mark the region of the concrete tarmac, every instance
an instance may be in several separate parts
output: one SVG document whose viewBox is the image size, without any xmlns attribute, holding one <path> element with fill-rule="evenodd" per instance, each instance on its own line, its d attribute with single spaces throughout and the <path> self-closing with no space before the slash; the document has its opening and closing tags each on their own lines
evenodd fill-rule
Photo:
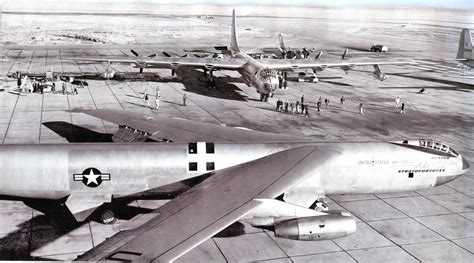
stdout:
<svg viewBox="0 0 474 263">
<path fill-rule="evenodd" d="M 88 86 L 78 89 L 78 95 L 74 95 L 70 89 L 64 96 L 61 92 L 38 94 L 19 94 L 15 92 L 16 80 L 5 78 L 3 85 L 5 91 L 0 93 L 0 140 L 2 144 L 21 143 L 55 143 L 105 141 L 119 128 L 115 125 L 80 113 L 70 112 L 76 108 L 100 109 L 111 108 L 248 128 L 257 130 L 305 136 L 321 141 L 362 141 L 428 138 L 445 142 L 465 156 L 473 167 L 474 158 L 472 128 L 474 123 L 473 92 L 474 80 L 453 75 L 449 76 L 419 68 L 384 65 L 383 70 L 390 78 L 383 82 L 376 81 L 369 75 L 372 69 L 360 67 L 346 75 L 341 70 L 327 70 L 321 73 L 319 83 L 289 82 L 288 89 L 278 91 L 267 103 L 258 101 L 259 96 L 252 87 L 248 87 L 238 79 L 238 74 L 231 72 L 218 72 L 217 89 L 210 89 L 204 86 L 202 73 L 193 71 L 178 72 L 178 78 L 170 76 L 170 70 L 154 70 L 162 79 L 127 81 L 105 80 L 87 80 Z M 276 238 L 273 233 L 237 223 L 180 258 L 179 262 L 227 262 L 250 261 L 293 262 L 448 262 L 474 262 L 474 173 L 471 169 L 466 175 L 454 181 L 431 190 L 377 195 L 335 195 L 327 197 L 330 209 L 348 210 L 358 218 L 355 235 L 333 240 L 309 242 Z M 20 202 L 0 200 L 0 259 L 19 260 L 43 259 L 52 260 L 70 260 L 97 245 L 118 231 L 118 227 L 135 213 L 127 215 L 111 226 L 89 221 L 74 229 L 62 229 L 54 221 Z M 80 64 L 62 60 L 65 55 L 128 54 L 128 49 L 96 49 L 92 47 L 70 50 L 33 48 L 5 50 L 10 61 L 2 63 L 1 76 L 17 71 L 40 72 L 53 68 L 59 72 L 103 72 L 104 65 Z M 303 94 L 310 107 L 310 117 L 275 111 L 276 99 L 297 101 Z M 159 111 L 145 106 L 142 98 L 145 91 L 153 97 L 158 87 L 161 95 Z M 128 205 L 133 208 L 157 208 L 162 202 L 153 201 L 138 201 Z M 400 114 L 394 103 L 398 95 L 407 106 L 406 114 Z M 320 112 L 315 108 L 318 97 L 329 98 L 330 104 L 326 110 L 324 103 Z M 127 66 L 113 65 L 116 70 L 124 72 L 137 72 Z M 184 92 L 188 98 L 187 106 L 181 105 Z M 359 114 L 359 103 L 364 103 L 364 114 Z M 346 100 L 343 105 L 338 102 L 342 95 Z M 425 88 L 424 94 L 416 94 L 421 88 Z M 451 64 L 445 67 L 457 67 Z"/>
</svg>

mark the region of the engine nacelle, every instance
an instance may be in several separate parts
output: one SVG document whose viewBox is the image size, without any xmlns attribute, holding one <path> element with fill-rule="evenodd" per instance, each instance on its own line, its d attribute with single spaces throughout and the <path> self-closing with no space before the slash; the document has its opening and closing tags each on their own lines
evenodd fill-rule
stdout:
<svg viewBox="0 0 474 263">
<path fill-rule="evenodd" d="M 387 79 L 388 78 L 386 74 L 382 73 L 383 72 L 374 71 L 373 74 L 374 78 L 379 79 L 377 80 L 383 81 Z"/>
<path fill-rule="evenodd" d="M 330 214 L 326 215 L 309 217 L 305 217 L 287 220 L 280 222 L 275 225 L 275 236 L 277 237 L 289 239 L 310 241 L 317 240 L 324 240 L 338 238 L 353 234 L 356 230 L 356 225 L 355 218 L 351 216 Z"/>
</svg>

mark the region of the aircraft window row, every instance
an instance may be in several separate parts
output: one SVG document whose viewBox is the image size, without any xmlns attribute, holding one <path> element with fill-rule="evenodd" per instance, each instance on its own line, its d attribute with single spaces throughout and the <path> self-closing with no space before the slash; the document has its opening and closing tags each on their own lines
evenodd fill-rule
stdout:
<svg viewBox="0 0 474 263">
<path fill-rule="evenodd" d="M 191 154 L 197 154 L 198 150 L 197 149 L 197 143 L 195 142 L 188 144 L 188 153 Z M 207 141 L 206 146 L 206 153 L 209 154 L 214 154 L 215 152 L 215 150 L 214 143 L 208 143 Z"/>
<path fill-rule="evenodd" d="M 277 73 L 275 70 L 266 68 L 267 69 L 263 69 L 261 72 L 261 76 L 266 77 L 270 76 L 274 76 L 278 74 Z"/>
<path fill-rule="evenodd" d="M 459 154 L 448 146 L 442 143 L 433 141 L 431 140 L 419 140 L 419 146 L 436 150 L 444 152 L 449 153 L 455 156 L 459 156 L 457 155 Z"/>
<path fill-rule="evenodd" d="M 421 170 L 400 170 L 397 172 L 402 173 L 413 173 L 417 172 L 415 173 L 432 172 L 443 172 L 446 170 L 444 169 L 423 169 Z"/>
<path fill-rule="evenodd" d="M 189 171 L 198 171 L 198 163 L 196 162 L 189 162 L 188 167 Z M 206 171 L 214 171 L 215 169 L 215 163 L 213 162 L 206 162 Z"/>
</svg>

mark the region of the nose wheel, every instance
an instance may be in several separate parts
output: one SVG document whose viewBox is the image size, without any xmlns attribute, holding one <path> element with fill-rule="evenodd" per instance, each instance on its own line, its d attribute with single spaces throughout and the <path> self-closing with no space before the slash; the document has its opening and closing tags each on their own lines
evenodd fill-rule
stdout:
<svg viewBox="0 0 474 263">
<path fill-rule="evenodd" d="M 269 95 L 266 94 L 262 94 L 261 92 L 260 97 L 260 101 L 267 102 L 268 100 Z"/>
</svg>

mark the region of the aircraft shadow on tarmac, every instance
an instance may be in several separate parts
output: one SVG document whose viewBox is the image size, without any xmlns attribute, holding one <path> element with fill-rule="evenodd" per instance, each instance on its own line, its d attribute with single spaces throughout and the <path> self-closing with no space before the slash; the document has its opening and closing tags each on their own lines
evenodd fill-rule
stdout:
<svg viewBox="0 0 474 263">
<path fill-rule="evenodd" d="M 214 76 L 215 87 L 208 87 L 207 80 L 203 72 L 193 69 L 180 68 L 176 70 L 176 74 L 179 78 L 174 77 L 170 78 L 161 78 L 158 82 L 179 82 L 183 84 L 186 92 L 188 92 L 210 97 L 231 100 L 242 101 L 246 101 L 248 97 L 243 94 L 242 90 L 235 85 L 230 82 L 237 82 L 242 83 L 242 80 L 239 78 L 234 78 L 226 76 Z"/>
<path fill-rule="evenodd" d="M 71 143 L 76 143 L 97 142 L 113 142 L 112 138 L 113 134 L 101 133 L 97 132 L 75 125 L 66 122 L 60 121 L 56 121 L 54 122 L 44 122 L 43 125 L 50 129 L 62 137 L 67 139 Z"/>
<path fill-rule="evenodd" d="M 40 214 L 32 218 L 17 225 L 17 230 L 9 233 L 0 239 L 0 260 L 51 260 L 51 259 L 39 257 L 32 257 L 31 253 L 51 243 L 85 224 L 83 223 L 73 223 L 69 220 L 64 220 L 64 217 L 58 217 L 56 218 Z M 120 208 L 116 210 L 116 218 L 123 220 L 128 220 L 137 215 L 150 212 L 152 210 L 148 209 L 135 207 L 120 204 Z"/>
<path fill-rule="evenodd" d="M 461 82 L 448 80 L 444 79 L 439 79 L 435 78 L 418 76 L 414 76 L 402 73 L 397 73 L 399 74 L 391 74 L 393 75 L 420 80 L 426 81 L 433 82 L 445 85 L 450 85 L 448 86 L 418 86 L 412 87 L 414 86 L 404 87 L 381 87 L 379 88 L 386 89 L 406 89 L 410 88 L 415 89 L 421 90 L 419 89 L 425 88 L 425 90 L 433 89 L 438 90 L 450 90 L 464 92 L 469 92 L 473 90 L 474 90 L 474 86 L 473 85 Z"/>
</svg>

